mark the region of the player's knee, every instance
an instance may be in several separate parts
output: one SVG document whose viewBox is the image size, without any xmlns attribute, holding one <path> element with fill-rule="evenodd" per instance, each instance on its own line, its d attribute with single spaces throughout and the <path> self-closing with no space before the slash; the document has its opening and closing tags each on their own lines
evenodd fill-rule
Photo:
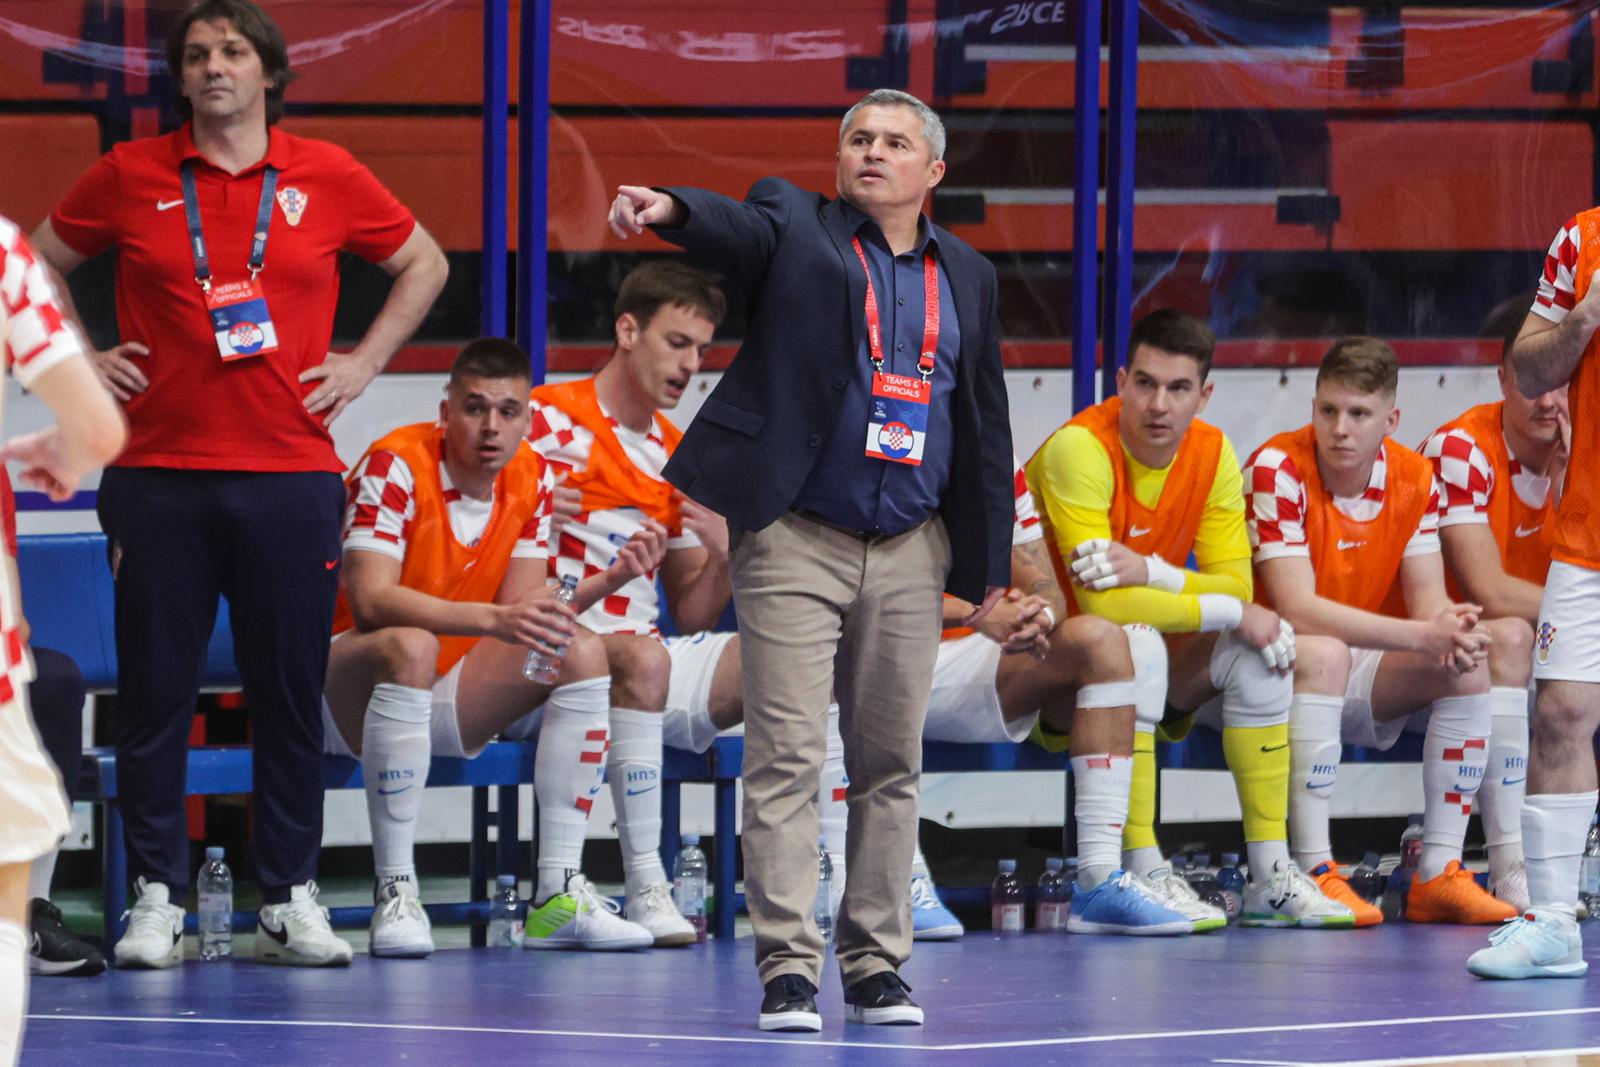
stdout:
<svg viewBox="0 0 1600 1067">
<path fill-rule="evenodd" d="M 1531 674 L 1533 639 L 1532 627 L 1522 618 L 1509 617 L 1489 620 L 1483 624 L 1493 639 L 1489 652 L 1490 681 L 1493 685 L 1517 687 L 1526 685 Z"/>
<path fill-rule="evenodd" d="M 1132 680 L 1135 674 L 1128 638 L 1121 626 L 1099 616 L 1083 615 L 1062 622 L 1051 636 L 1051 657 L 1062 669 L 1071 673 L 1084 684 Z"/>
<path fill-rule="evenodd" d="M 651 637 L 612 636 L 603 643 L 612 679 L 614 702 L 622 706 L 638 709 L 659 709 L 664 706 L 668 692 L 671 669 L 670 655 L 662 642 Z"/>
<path fill-rule="evenodd" d="M 1587 744 L 1600 721 L 1600 707 L 1588 693 L 1592 688 L 1584 683 L 1542 683 L 1529 724 L 1531 741 L 1536 747 L 1546 748 L 1573 743 Z"/>
<path fill-rule="evenodd" d="M 1165 713 L 1168 673 L 1168 659 L 1165 641 L 1160 633 L 1150 626 L 1142 624 L 1131 624 L 1124 627 L 1136 685 L 1135 715 L 1141 729 L 1152 730 L 1159 724 Z"/>
<path fill-rule="evenodd" d="M 413 627 L 391 627 L 380 631 L 377 651 L 380 661 L 378 672 L 380 681 L 418 688 L 430 688 L 435 680 L 439 646 L 438 638 L 428 631 Z"/>
<path fill-rule="evenodd" d="M 609 675 L 607 651 L 600 637 L 587 628 L 579 626 L 569 643 L 563 661 L 563 673 L 570 680 L 580 680 Z"/>
<path fill-rule="evenodd" d="M 1333 695 L 1343 694 L 1347 685 L 1350 667 L 1350 652 L 1348 646 L 1336 638 L 1317 635 L 1296 635 L 1296 657 L 1293 673 L 1294 691 L 1299 692 Z"/>
<path fill-rule="evenodd" d="M 1213 682 L 1223 693 L 1223 725 L 1229 727 L 1259 727 L 1277 725 L 1287 722 L 1293 684 L 1290 675 L 1271 669 L 1260 653 L 1230 631 L 1219 638 L 1212 658 Z"/>
</svg>

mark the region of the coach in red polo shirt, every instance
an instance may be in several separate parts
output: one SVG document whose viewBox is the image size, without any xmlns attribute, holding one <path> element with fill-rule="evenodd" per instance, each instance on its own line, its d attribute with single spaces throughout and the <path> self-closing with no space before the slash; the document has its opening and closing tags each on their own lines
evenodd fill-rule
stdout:
<svg viewBox="0 0 1600 1067">
<path fill-rule="evenodd" d="M 181 15 L 166 46 L 181 113 L 189 122 L 171 135 L 118 145 L 85 174 L 33 235 L 38 250 L 63 274 L 107 248 L 117 248 L 117 309 L 122 345 L 97 357 L 103 376 L 126 404 L 131 444 L 101 482 L 98 514 L 112 546 L 119 670 L 116 736 L 129 865 L 138 897 L 115 955 L 118 966 L 166 967 L 181 960 L 182 903 L 191 876 L 183 800 L 186 746 L 197 681 L 220 592 L 230 604 L 236 657 L 254 724 L 255 867 L 263 898 L 256 959 L 308 965 L 348 964 L 351 948 L 331 932 L 313 883 L 322 831 L 321 698 L 340 555 L 343 472 L 327 428 L 417 327 L 444 283 L 448 267 L 437 245 L 384 187 L 343 149 L 276 130 L 290 73 L 284 38 L 269 17 L 248 0 L 203 0 Z M 395 278 L 388 301 L 352 352 L 329 352 L 343 250 L 380 264 Z"/>
</svg>

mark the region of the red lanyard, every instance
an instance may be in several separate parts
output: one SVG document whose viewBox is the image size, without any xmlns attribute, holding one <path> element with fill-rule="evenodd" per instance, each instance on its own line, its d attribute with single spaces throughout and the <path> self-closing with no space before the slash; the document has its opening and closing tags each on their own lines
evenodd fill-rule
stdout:
<svg viewBox="0 0 1600 1067">
<path fill-rule="evenodd" d="M 924 255 L 924 305 L 925 321 L 922 345 L 918 361 L 918 370 L 925 380 L 931 377 L 934 371 L 940 324 L 939 291 L 936 262 L 931 248 Z M 882 344 L 880 318 L 877 301 L 869 267 L 858 237 L 852 237 L 852 244 L 866 275 L 865 315 L 869 346 L 869 357 L 876 373 L 883 374 L 885 359 Z"/>
</svg>

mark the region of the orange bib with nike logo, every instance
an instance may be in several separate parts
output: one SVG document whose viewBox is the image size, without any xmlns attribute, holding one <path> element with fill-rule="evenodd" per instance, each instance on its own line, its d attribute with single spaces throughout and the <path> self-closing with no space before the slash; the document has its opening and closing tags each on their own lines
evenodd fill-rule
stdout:
<svg viewBox="0 0 1600 1067">
<path fill-rule="evenodd" d="M 1590 338 L 1571 379 L 1568 399 L 1571 422 L 1571 449 L 1552 541 L 1552 558 L 1584 568 L 1600 570 L 1600 332 Z M 1575 297 L 1581 302 L 1588 290 L 1591 276 L 1600 266 L 1600 207 L 1578 215 L 1579 251 L 1575 274 Z"/>
<path fill-rule="evenodd" d="M 1503 401 L 1473 407 L 1438 431 L 1460 430 L 1470 436 L 1490 462 L 1495 489 L 1488 501 L 1489 525 L 1500 551 L 1503 570 L 1507 574 L 1542 586 L 1548 572 L 1554 524 L 1550 497 L 1538 508 L 1527 505 L 1515 491 L 1513 463 L 1503 434 Z M 1447 577 L 1451 599 L 1459 602 L 1467 599 L 1451 572 Z"/>
</svg>

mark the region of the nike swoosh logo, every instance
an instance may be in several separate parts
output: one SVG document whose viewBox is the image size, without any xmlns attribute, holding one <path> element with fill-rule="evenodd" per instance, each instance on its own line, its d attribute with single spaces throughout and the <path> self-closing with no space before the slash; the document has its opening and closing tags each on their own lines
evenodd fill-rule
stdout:
<svg viewBox="0 0 1600 1067">
<path fill-rule="evenodd" d="M 1267 753 L 1283 750 L 1288 747 L 1288 743 L 1287 742 L 1274 746 L 1260 746 L 1260 752 Z"/>
<path fill-rule="evenodd" d="M 286 925 L 278 930 L 274 930 L 264 922 L 261 922 L 258 927 L 260 931 L 265 933 L 273 940 L 286 948 L 289 937 Z"/>
<path fill-rule="evenodd" d="M 1538 532 L 1542 529 L 1542 523 L 1530 528 L 1524 528 L 1519 525 L 1513 533 L 1518 538 L 1524 538 Z"/>
<path fill-rule="evenodd" d="M 333 571 L 338 564 L 338 559 L 325 561 L 324 565 L 326 571 Z"/>
<path fill-rule="evenodd" d="M 1342 551 L 1352 548 L 1361 547 L 1367 543 L 1364 541 L 1353 541 L 1339 540 L 1337 543 L 1337 550 Z"/>
<path fill-rule="evenodd" d="M 654 790 L 656 786 L 652 786 L 640 789 L 626 789 L 626 796 L 636 796 L 644 794 Z"/>
<path fill-rule="evenodd" d="M 1312 790 L 1322 788 L 1326 788 L 1334 784 L 1333 782 L 1325 783 L 1307 781 L 1306 786 L 1307 790 Z"/>
<path fill-rule="evenodd" d="M 1149 534 L 1152 528 L 1143 528 L 1136 526 L 1129 528 L 1128 535 L 1131 538 L 1137 538 Z"/>
<path fill-rule="evenodd" d="M 169 210 L 182 204 L 184 200 L 179 199 L 168 201 L 157 200 L 156 205 L 156 211 L 161 212 Z"/>
<path fill-rule="evenodd" d="M 408 785 L 397 789 L 384 789 L 380 787 L 378 791 L 379 795 L 387 796 L 400 794 L 414 787 Z"/>
<path fill-rule="evenodd" d="M 1526 781 L 1526 776 L 1514 779 L 1507 777 L 1503 777 L 1502 781 L 1502 785 L 1509 786 L 1522 783 Z"/>
</svg>

